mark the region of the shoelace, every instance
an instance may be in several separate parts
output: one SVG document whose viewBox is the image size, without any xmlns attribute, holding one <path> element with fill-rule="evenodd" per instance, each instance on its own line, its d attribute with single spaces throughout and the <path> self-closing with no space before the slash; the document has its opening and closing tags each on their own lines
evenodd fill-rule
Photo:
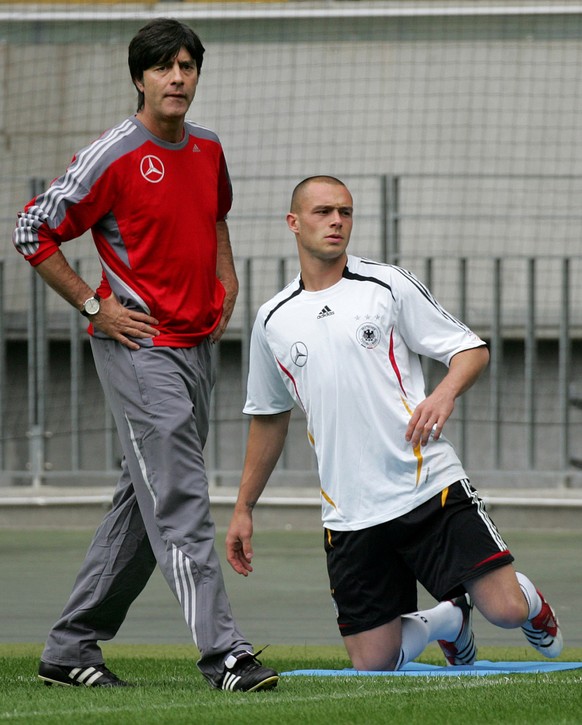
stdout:
<svg viewBox="0 0 582 725">
<path fill-rule="evenodd" d="M 237 672 L 237 674 L 244 674 L 258 665 L 261 666 L 262 664 L 260 660 L 258 660 L 258 655 L 262 654 L 269 645 L 269 643 L 253 654 L 249 654 L 237 661 L 232 670 Z"/>
</svg>

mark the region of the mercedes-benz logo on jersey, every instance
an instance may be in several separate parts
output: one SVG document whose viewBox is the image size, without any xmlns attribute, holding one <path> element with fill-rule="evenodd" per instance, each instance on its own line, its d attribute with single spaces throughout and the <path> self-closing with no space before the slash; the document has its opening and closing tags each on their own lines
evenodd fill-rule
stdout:
<svg viewBox="0 0 582 725">
<path fill-rule="evenodd" d="M 378 345 L 381 339 L 381 330 L 376 324 L 369 322 L 364 323 L 357 330 L 356 334 L 358 342 L 364 347 L 368 349 L 373 349 Z"/>
<path fill-rule="evenodd" d="M 291 358 L 294 364 L 299 367 L 303 367 L 306 363 L 308 358 L 308 351 L 306 346 L 303 342 L 299 341 L 294 343 L 291 348 Z"/>
<path fill-rule="evenodd" d="M 163 163 L 157 156 L 149 155 L 143 158 L 141 162 L 140 169 L 142 175 L 149 183 L 159 183 L 164 178 L 165 170 Z"/>
</svg>

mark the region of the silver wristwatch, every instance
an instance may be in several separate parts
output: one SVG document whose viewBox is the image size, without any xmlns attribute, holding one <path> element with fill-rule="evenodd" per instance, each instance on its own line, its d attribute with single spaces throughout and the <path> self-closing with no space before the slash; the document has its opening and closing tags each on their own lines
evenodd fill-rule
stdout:
<svg viewBox="0 0 582 725">
<path fill-rule="evenodd" d="M 92 297 L 88 298 L 83 304 L 81 310 L 81 314 L 87 317 L 95 315 L 100 311 L 100 302 L 101 298 L 96 292 Z"/>
</svg>

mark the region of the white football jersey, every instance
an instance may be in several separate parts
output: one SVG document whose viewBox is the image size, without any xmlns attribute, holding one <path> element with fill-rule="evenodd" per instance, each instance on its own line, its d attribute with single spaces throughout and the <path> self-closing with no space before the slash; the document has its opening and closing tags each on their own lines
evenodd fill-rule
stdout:
<svg viewBox="0 0 582 725">
<path fill-rule="evenodd" d="M 360 530 L 395 518 L 412 510 L 466 474 L 450 442 L 443 437 L 415 449 L 404 437 L 413 409 L 426 397 L 419 354 L 431 357 L 447 365 L 457 352 L 485 345 L 483 341 L 439 305 L 428 290 L 410 271 L 350 255 L 340 282 L 322 291 L 305 291 L 300 276 L 260 308 L 253 328 L 247 396 L 244 412 L 255 416 L 289 411 L 296 403 L 306 414 L 309 441 L 315 447 L 321 484 L 323 525 L 333 530 Z"/>
</svg>

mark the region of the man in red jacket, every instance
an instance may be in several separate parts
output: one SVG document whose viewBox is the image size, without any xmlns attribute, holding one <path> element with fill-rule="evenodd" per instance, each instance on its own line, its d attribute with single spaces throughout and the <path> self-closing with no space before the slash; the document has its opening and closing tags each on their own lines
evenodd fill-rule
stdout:
<svg viewBox="0 0 582 725">
<path fill-rule="evenodd" d="M 230 181 L 220 141 L 215 133 L 185 119 L 199 81 L 204 48 L 192 29 L 172 19 L 157 19 L 143 27 L 129 44 L 129 69 L 139 97 L 137 113 L 111 129 L 75 156 L 68 170 L 21 212 L 13 237 L 14 244 L 46 282 L 88 319 L 95 364 L 107 399 L 114 416 L 125 456 L 112 508 L 97 531 L 64 612 L 51 630 L 41 659 L 39 675 L 47 684 L 102 686 L 121 686 L 126 684 L 105 667 L 98 641 L 112 639 L 158 563 L 181 607 L 201 656 L 197 666 L 214 688 L 249 691 L 277 686 L 278 673 L 261 665 L 233 619 L 214 545 L 214 525 L 210 517 L 208 487 L 202 452 L 208 431 L 210 395 L 213 383 L 212 344 L 220 339 L 230 319 L 238 290 L 226 219 L 232 200 Z M 96 291 L 75 272 L 61 251 L 61 245 L 82 235 L 90 229 L 102 267 L 102 277 Z"/>
</svg>

